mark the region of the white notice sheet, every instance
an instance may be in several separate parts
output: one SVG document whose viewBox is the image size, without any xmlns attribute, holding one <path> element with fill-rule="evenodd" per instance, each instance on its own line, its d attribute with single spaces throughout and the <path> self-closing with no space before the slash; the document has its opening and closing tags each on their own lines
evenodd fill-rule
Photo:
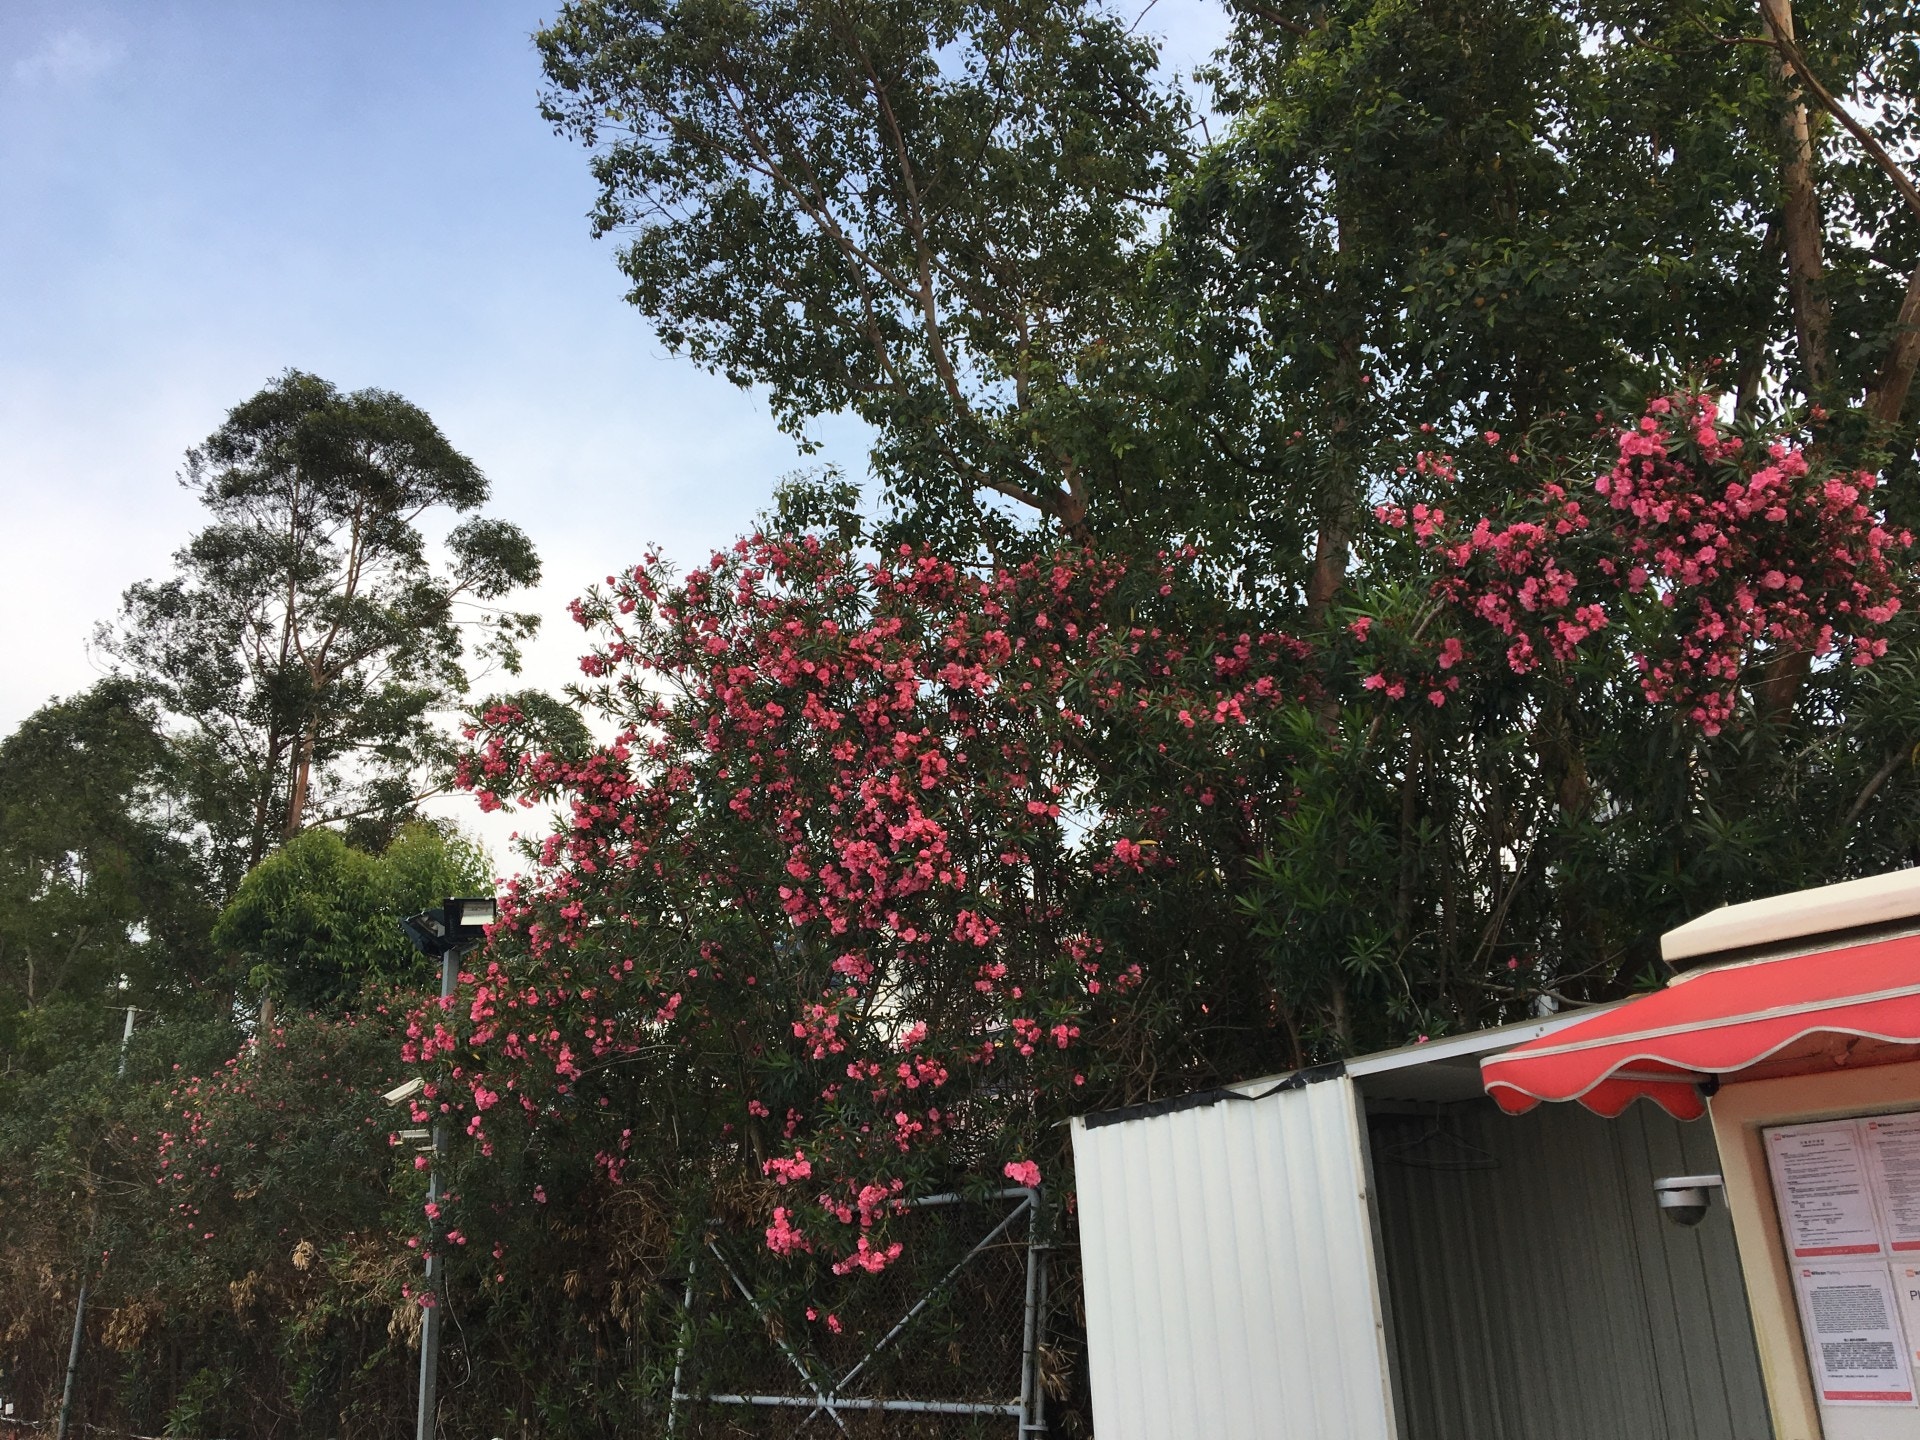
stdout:
<svg viewBox="0 0 1920 1440">
<path fill-rule="evenodd" d="M 1893 1116 L 1870 1117 L 1860 1122 L 1886 1240 L 1894 1252 L 1920 1252 L 1920 1115 L 1908 1114 Z"/>
<path fill-rule="evenodd" d="M 1772 1128 L 1764 1133 L 1782 1228 L 1793 1259 L 1884 1254 L 1859 1129 L 1854 1120 Z"/>
<path fill-rule="evenodd" d="M 1907 1340 L 1907 1356 L 1910 1363 L 1920 1366 L 1920 1352 L 1915 1348 L 1920 1342 L 1920 1266 L 1907 1260 L 1892 1265 L 1892 1273 L 1900 1314 Z"/>
<path fill-rule="evenodd" d="M 1823 1405 L 1915 1405 L 1913 1381 L 1888 1265 L 1882 1262 L 1839 1262 L 1821 1265 L 1797 1264 L 1794 1271 L 1817 1390 Z"/>
</svg>

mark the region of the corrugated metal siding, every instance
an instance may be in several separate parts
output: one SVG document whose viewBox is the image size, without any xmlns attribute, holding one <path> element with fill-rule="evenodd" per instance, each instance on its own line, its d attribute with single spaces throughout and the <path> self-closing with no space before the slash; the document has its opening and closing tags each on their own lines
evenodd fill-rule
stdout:
<svg viewBox="0 0 1920 1440">
<path fill-rule="evenodd" d="M 1394 1435 L 1365 1188 L 1365 1159 L 1357 1099 L 1350 1081 L 1341 1077 L 1252 1101 L 1236 1101 L 1073 1132 L 1095 1430 L 1099 1440 L 1391 1440 Z"/>
<path fill-rule="evenodd" d="M 1373 1176 L 1393 1330 L 1403 1440 L 1764 1440 L 1771 1434 L 1730 1221 L 1718 1204 L 1699 1227 L 1684 1230 L 1659 1218 L 1650 1189 L 1656 1175 L 1714 1172 L 1720 1168 L 1709 1127 L 1681 1124 L 1644 1104 L 1609 1122 L 1575 1105 L 1548 1105 L 1514 1118 L 1480 1101 L 1425 1115 L 1378 1115 L 1372 1118 Z"/>
</svg>

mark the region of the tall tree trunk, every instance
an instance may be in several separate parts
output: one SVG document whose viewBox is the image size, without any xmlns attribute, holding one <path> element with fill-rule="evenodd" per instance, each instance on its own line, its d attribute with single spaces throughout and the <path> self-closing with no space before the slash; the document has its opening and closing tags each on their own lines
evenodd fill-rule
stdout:
<svg viewBox="0 0 1920 1440">
<path fill-rule="evenodd" d="M 1789 0 L 1762 0 L 1762 17 L 1774 41 L 1776 67 L 1789 70 L 1782 83 L 1791 101 L 1803 86 L 1830 117 L 1847 130 L 1897 188 L 1916 215 L 1920 215 L 1920 184 L 1900 161 L 1893 156 L 1866 125 L 1827 88 L 1809 66 L 1793 35 Z M 1916 266 L 1909 280 L 1882 369 L 1869 388 L 1864 409 L 1882 426 L 1892 426 L 1899 421 L 1920 363 L 1920 266 Z M 1796 148 L 1810 154 L 1810 143 Z"/>
<path fill-rule="evenodd" d="M 1345 582 L 1351 536 L 1342 496 L 1328 496 L 1326 500 L 1316 536 L 1315 551 L 1306 589 L 1308 628 L 1316 628 L 1325 622 L 1333 601 Z"/>
<path fill-rule="evenodd" d="M 1331 1019 L 1340 1058 L 1344 1059 L 1353 1053 L 1353 1032 L 1347 988 L 1344 978 L 1335 980 L 1331 997 Z"/>
<path fill-rule="evenodd" d="M 1409 732 L 1408 751 L 1400 787 L 1400 808 L 1398 832 L 1399 864 L 1394 912 L 1396 942 L 1404 948 L 1409 944 L 1418 855 L 1416 837 L 1418 817 L 1418 789 L 1424 753 L 1422 733 L 1416 729 Z"/>
<path fill-rule="evenodd" d="M 1903 413 L 1920 363 L 1920 265 L 1912 273 L 1895 325 L 1895 332 L 1882 368 L 1868 397 L 1867 407 L 1877 421 L 1888 426 L 1897 425 Z"/>
<path fill-rule="evenodd" d="M 1324 625 L 1346 581 L 1356 512 L 1360 503 L 1360 411 L 1363 403 L 1360 364 L 1361 337 L 1349 293 L 1352 287 L 1347 242 L 1349 233 L 1337 183 L 1334 206 L 1337 224 L 1335 305 L 1345 331 L 1339 341 L 1332 387 L 1331 479 L 1327 491 L 1320 496 L 1314 558 L 1306 590 L 1306 617 L 1309 633 Z M 1345 1057 L 1353 1051 L 1353 1029 L 1346 978 L 1336 960 L 1332 979 L 1329 1018 L 1339 1055 Z M 1340 722 L 1339 702 L 1329 686 L 1315 701 L 1316 718 L 1324 734 L 1336 736 Z M 1337 812 L 1334 818 L 1335 869 L 1344 871 L 1347 838 L 1345 814 Z"/>
<path fill-rule="evenodd" d="M 290 793 L 282 835 L 283 842 L 292 839 L 300 832 L 307 804 L 314 744 L 311 735 L 302 734 L 296 742 L 292 754 Z"/>
<path fill-rule="evenodd" d="M 1765 368 L 1772 321 L 1770 315 L 1757 321 L 1753 332 L 1740 347 L 1735 375 L 1736 419 L 1751 420 Z M 1773 267 L 1780 263 L 1784 247 L 1780 222 L 1777 218 L 1769 222 L 1761 244 L 1758 260 L 1758 282 L 1769 286 Z"/>
<path fill-rule="evenodd" d="M 1831 346 L 1831 304 L 1824 292 L 1823 236 L 1819 200 L 1814 186 L 1812 133 L 1803 83 L 1784 50 L 1776 47 L 1770 63 L 1784 106 L 1777 126 L 1782 209 L 1781 226 L 1787 260 L 1789 292 L 1809 401 L 1815 403 L 1830 398 L 1834 379 Z M 1810 652 L 1788 652 L 1770 658 L 1753 692 L 1757 711 L 1763 719 L 1777 722 L 1789 717 L 1811 668 Z M 1791 0 L 1759 0 L 1763 25 L 1778 41 L 1790 43 L 1795 37 Z"/>
<path fill-rule="evenodd" d="M 1334 602 L 1346 584 L 1356 514 L 1360 505 L 1361 408 L 1364 402 L 1360 365 L 1360 338 L 1349 321 L 1348 333 L 1338 341 L 1337 362 L 1327 396 L 1334 417 L 1331 424 L 1329 478 L 1326 489 L 1317 497 L 1318 511 L 1314 554 L 1305 589 L 1305 626 L 1309 635 L 1326 625 Z M 1312 704 L 1323 733 L 1334 736 L 1339 726 L 1339 704 L 1328 688 Z M 1339 307 L 1341 285 L 1337 280 L 1335 301 Z"/>
<path fill-rule="evenodd" d="M 1337 179 L 1333 206 L 1336 228 L 1332 309 L 1344 333 L 1339 337 L 1331 384 L 1325 397 L 1331 414 L 1331 477 L 1327 491 L 1318 498 L 1319 510 L 1314 557 L 1306 588 L 1308 629 L 1322 626 L 1346 579 L 1355 513 L 1359 507 L 1361 409 L 1364 402 L 1360 363 L 1362 335 L 1355 317 L 1360 308 L 1353 301 L 1352 258 L 1348 247 L 1349 229 L 1341 199 L 1345 182 Z"/>
<path fill-rule="evenodd" d="M 1784 106 L 1778 125 L 1782 218 L 1789 286 L 1799 350 L 1811 401 L 1827 398 L 1834 380 L 1831 347 L 1831 305 L 1824 293 L 1824 259 L 1820 207 L 1814 184 L 1811 124 L 1802 84 L 1788 57 L 1776 50 L 1771 63 Z M 1771 33 L 1789 42 L 1795 37 L 1791 0 L 1760 0 L 1763 22 Z"/>
</svg>

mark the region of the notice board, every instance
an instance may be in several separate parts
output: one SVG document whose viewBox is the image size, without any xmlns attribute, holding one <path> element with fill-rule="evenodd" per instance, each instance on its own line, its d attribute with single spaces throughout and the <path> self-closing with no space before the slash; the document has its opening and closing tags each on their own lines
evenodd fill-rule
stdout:
<svg viewBox="0 0 1920 1440">
<path fill-rule="evenodd" d="M 1920 1223 L 1920 1110 L 1764 1128 L 1763 1141 L 1816 1397 L 1822 1408 L 1920 1409 Z"/>
</svg>

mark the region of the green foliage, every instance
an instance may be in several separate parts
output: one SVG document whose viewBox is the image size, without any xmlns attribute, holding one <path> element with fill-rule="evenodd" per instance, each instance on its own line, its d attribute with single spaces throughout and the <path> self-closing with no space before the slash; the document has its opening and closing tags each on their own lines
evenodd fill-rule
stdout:
<svg viewBox="0 0 1920 1440">
<path fill-rule="evenodd" d="M 416 1146 L 392 1133 L 410 1121 L 379 1098 L 400 1079 L 401 1015 L 424 996 L 370 999 L 361 1014 L 337 1019 L 291 1014 L 269 1043 L 256 1047 L 231 1023 L 174 1021 L 136 1032 L 121 1078 L 114 1044 L 74 1054 L 52 1071 L 0 1089 L 0 1209 L 8 1227 L 0 1259 L 0 1372 L 20 1413 L 32 1421 L 57 1410 L 78 1280 L 91 1286 L 75 1414 L 105 1431 L 203 1436 L 277 1433 L 314 1440 L 412 1435 L 425 1181 Z M 542 1435 L 601 1435 L 624 1432 L 633 1327 L 648 1327 L 649 1344 L 670 1341 L 663 1293 L 651 1286 L 664 1260 L 659 1217 L 637 1193 L 583 1203 L 555 1185 L 553 1206 L 529 1205 L 520 1174 L 457 1152 L 449 1185 L 489 1214 L 511 1271 L 484 1247 L 452 1244 L 450 1308 L 443 1349 L 443 1426 L 452 1434 L 509 1434 L 546 1412 Z"/>
<path fill-rule="evenodd" d="M 79 1414 L 145 1433 L 257 1433 L 284 1423 L 289 1396 L 317 1435 L 363 1432 L 409 1410 L 419 1309 L 406 1293 L 424 1177 L 397 1155 L 378 1094 L 395 1080 L 400 1041 L 383 1001 L 393 985 L 438 978 L 399 933 L 400 916 L 492 885 L 489 860 L 470 842 L 415 819 L 445 743 L 439 715 L 467 692 L 463 631 L 478 627 L 483 658 L 510 666 L 533 621 L 494 604 L 539 573 L 531 546 L 515 527 L 475 517 L 454 525 L 439 569 L 416 522 L 437 507 L 468 515 L 486 498 L 485 481 L 414 406 L 377 390 L 348 395 L 296 371 L 241 406 L 188 461 L 187 481 L 214 518 L 180 553 L 176 577 L 130 590 L 118 628 L 101 636 L 121 671 L 83 695 L 43 707 L 0 750 L 0 1229 L 0 1374 L 25 1415 L 50 1414 L 58 1401 L 75 1289 L 84 1278 L 91 1295 Z M 237 1022 L 235 984 L 279 999 L 281 1023 L 248 1040 Z M 584 745 L 578 716 L 549 701 L 553 734 Z M 119 1042 L 126 1006 L 139 1018 L 130 1044 Z"/>
<path fill-rule="evenodd" d="M 1738 714 L 1716 733 L 1646 699 L 1638 656 L 1668 654 L 1687 614 L 1646 595 L 1611 606 L 1605 642 L 1518 673 L 1498 644 L 1473 639 L 1449 673 L 1460 687 L 1427 704 L 1422 683 L 1399 701 L 1366 686 L 1382 672 L 1433 676 L 1441 639 L 1458 620 L 1432 589 L 1433 571 L 1405 530 L 1369 524 L 1346 602 L 1337 611 L 1326 667 L 1339 685 L 1333 723 L 1295 737 L 1297 806 L 1238 900 L 1277 967 L 1310 980 L 1337 962 L 1354 986 L 1354 1036 L 1363 1037 L 1382 1014 L 1433 1035 L 1523 1016 L 1534 1006 L 1610 999 L 1659 972 L 1659 934 L 1718 905 L 1908 866 L 1920 857 L 1915 811 L 1914 657 L 1920 647 L 1911 606 L 1912 552 L 1900 561 L 1909 604 L 1883 630 L 1889 653 L 1868 667 L 1829 655 L 1798 679 L 1790 707 L 1770 712 L 1757 700 L 1780 656 L 1771 645 L 1744 654 Z M 1515 493 L 1505 447 L 1482 444 L 1444 480 L 1396 479 L 1396 501 L 1442 503 L 1466 531 L 1486 512 L 1495 528 L 1540 515 L 1537 494 Z M 1598 446 L 1555 465 L 1553 473 L 1593 509 L 1593 480 L 1609 459 Z M 1771 435 L 1746 433 L 1748 454 L 1765 455 Z M 1724 472 L 1702 479 L 1710 499 L 1727 483 Z M 1592 577 L 1594 555 L 1566 561 Z"/>
<path fill-rule="evenodd" d="M 396 1026 L 375 1011 L 368 1018 L 334 1022 L 296 1015 L 263 1048 L 246 1044 L 232 1023 L 165 1023 L 136 1033 L 122 1078 L 113 1045 L 77 1054 L 46 1075 L 11 1087 L 0 1110 L 0 1206 L 9 1217 L 8 1245 L 0 1250 L 0 1311 L 19 1318 L 0 1334 L 0 1365 L 24 1414 L 50 1414 L 58 1402 L 77 1282 L 89 1282 L 89 1331 L 79 1376 L 78 1412 L 93 1423 L 151 1434 L 169 1426 L 195 1435 L 259 1433 L 269 1408 L 285 1416 L 285 1397 L 303 1393 L 308 1436 L 353 1433 L 365 1415 L 410 1411 L 407 1280 L 416 1268 L 405 1242 L 421 1186 L 408 1167 L 398 1166 L 379 1092 L 396 1078 Z"/>
<path fill-rule="evenodd" d="M 206 978 L 206 934 L 214 916 L 204 897 L 203 856 L 181 834 L 173 808 L 174 762 L 152 707 L 128 681 L 108 680 L 70 700 L 50 702 L 0 742 L 0 1056 L 0 1071 L 37 1068 L 57 1055 L 94 1044 L 120 1022 L 106 1007 L 135 1005 L 150 1013 L 187 1007 Z"/>
<path fill-rule="evenodd" d="M 1178 476 L 1206 475 L 1179 516 L 1215 558 L 1222 583 L 1267 615 L 1302 602 L 1317 622 L 1343 582 L 1358 523 L 1423 423 L 1450 437 L 1490 429 L 1560 452 L 1583 441 L 1594 412 L 1625 407 L 1687 375 L 1706 376 L 1752 419 L 1809 389 L 1786 287 L 1778 119 L 1784 103 L 1754 5 L 1715 0 L 1620 4 L 1604 0 L 1356 0 L 1333 4 L 1236 5 L 1232 41 L 1212 72 L 1230 127 L 1173 189 L 1170 225 L 1155 258 L 1171 325 L 1157 393 L 1183 402 L 1164 411 Z M 1828 429 L 1825 444 L 1904 474 L 1915 436 L 1911 418 L 1890 430 L 1864 422 L 1902 293 L 1920 252 L 1917 219 L 1850 138 L 1816 120 L 1818 186 L 1839 388 L 1818 398 L 1852 417 Z M 1916 60 L 1883 26 L 1911 31 L 1916 17 L 1847 4 L 1804 6 L 1801 31 L 1830 88 L 1872 106 Z M 1909 103 L 1886 105 L 1882 137 L 1909 152 L 1920 133 Z M 1880 44 L 1855 44 L 1863 26 Z"/>
<path fill-rule="evenodd" d="M 302 832 L 248 873 L 213 929 L 213 944 L 246 957 L 249 987 L 298 1010 L 331 1012 L 359 1008 L 364 996 L 384 986 L 437 984 L 438 963 L 422 956 L 400 932 L 398 921 L 455 895 L 492 892 L 493 879 L 487 855 L 469 841 L 417 822 L 404 828 L 384 852 L 373 856 L 350 846 L 338 834 L 321 826 Z"/>
<path fill-rule="evenodd" d="M 1303 603 L 1317 621 L 1340 587 L 1363 506 L 1396 459 L 1387 449 L 1422 423 L 1578 440 L 1589 414 L 1709 369 L 1748 409 L 1807 390 L 1784 274 L 1778 122 L 1785 100 L 1753 6 L 1731 0 L 1371 0 L 1243 5 L 1211 74 L 1228 130 L 1195 154 L 1182 136 L 1183 104 L 1151 75 L 1152 52 L 1085 6 L 580 3 L 540 34 L 550 120 L 594 151 L 599 232 L 624 231 L 631 298 L 673 346 L 744 385 L 764 385 L 784 424 L 850 411 L 875 425 L 874 470 L 894 502 L 888 526 L 971 560 L 983 532 L 1004 549 L 1024 516 L 1148 553 L 1181 537 L 1203 542 L 1222 586 L 1271 622 Z M 1817 176 L 1838 387 L 1823 403 L 1855 407 L 1878 382 L 1920 242 L 1920 219 L 1853 140 L 1816 115 Z M 1901 153 L 1913 153 L 1916 9 L 1814 0 L 1799 24 L 1809 61 Z M 1914 432 L 1846 423 L 1830 439 L 1904 466 Z M 1018 503 L 982 517 L 971 507 L 984 490 Z"/>
<path fill-rule="evenodd" d="M 100 631 L 99 642 L 174 724 L 195 814 L 216 843 L 223 884 L 230 887 L 276 843 L 316 820 L 391 830 L 433 786 L 443 744 L 433 717 L 468 692 L 464 631 L 478 630 L 480 658 L 517 669 L 518 643 L 534 630 L 538 617 L 497 609 L 494 602 L 539 578 L 538 560 L 525 534 L 504 521 L 475 517 L 457 523 L 448 537 L 445 573 L 433 568 L 418 520 L 434 510 L 469 516 L 488 496 L 486 480 L 417 407 L 384 390 L 343 393 L 316 376 L 290 371 L 229 413 L 226 423 L 188 457 L 184 480 L 213 518 L 175 557 L 177 575 L 128 589 L 117 625 Z"/>
</svg>

